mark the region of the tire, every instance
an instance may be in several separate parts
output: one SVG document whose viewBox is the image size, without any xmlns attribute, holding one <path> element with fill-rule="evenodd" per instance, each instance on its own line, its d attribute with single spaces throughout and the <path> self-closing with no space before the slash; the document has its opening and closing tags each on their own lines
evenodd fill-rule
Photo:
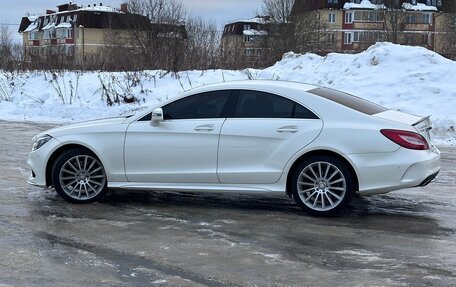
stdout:
<svg viewBox="0 0 456 287">
<path fill-rule="evenodd" d="M 92 154 L 86 150 L 82 149 L 72 149 L 65 152 L 56 160 L 52 170 L 52 177 L 55 190 L 61 197 L 69 202 L 78 204 L 85 203 L 91 203 L 97 201 L 103 197 L 106 193 L 108 191 L 106 174 L 102 163 Z"/>
<path fill-rule="evenodd" d="M 338 159 L 330 156 L 320 155 L 322 156 L 313 156 L 301 162 L 293 172 L 291 186 L 293 198 L 299 206 L 311 215 L 324 216 L 330 216 L 338 213 L 349 204 L 355 192 L 353 176 L 345 163 Z"/>
</svg>

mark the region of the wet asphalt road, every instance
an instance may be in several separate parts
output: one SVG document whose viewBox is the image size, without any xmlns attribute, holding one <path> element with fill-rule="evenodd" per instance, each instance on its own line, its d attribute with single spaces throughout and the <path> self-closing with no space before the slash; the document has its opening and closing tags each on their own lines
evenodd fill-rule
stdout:
<svg viewBox="0 0 456 287">
<path fill-rule="evenodd" d="M 345 215 L 335 218 L 318 218 L 307 216 L 290 199 L 281 196 L 166 193 L 113 191 L 104 202 L 88 205 L 74 205 L 66 203 L 51 191 L 29 186 L 25 183 L 28 173 L 26 162 L 31 136 L 50 126 L 39 124 L 0 122 L 0 251 L 0 287 L 9 286 L 456 286 L 456 151 L 454 147 L 443 149 L 442 173 L 437 182 L 426 187 L 394 192 L 387 195 L 356 198 Z"/>
</svg>

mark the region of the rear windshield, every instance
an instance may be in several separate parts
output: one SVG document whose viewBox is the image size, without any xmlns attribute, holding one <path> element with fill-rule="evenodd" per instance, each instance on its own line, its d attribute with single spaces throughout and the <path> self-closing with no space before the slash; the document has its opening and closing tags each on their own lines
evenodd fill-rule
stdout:
<svg viewBox="0 0 456 287">
<path fill-rule="evenodd" d="M 365 114 L 372 115 L 383 112 L 388 110 L 386 108 L 363 99 L 343 92 L 326 88 L 317 88 L 308 92 L 335 102 L 355 110 Z"/>
</svg>

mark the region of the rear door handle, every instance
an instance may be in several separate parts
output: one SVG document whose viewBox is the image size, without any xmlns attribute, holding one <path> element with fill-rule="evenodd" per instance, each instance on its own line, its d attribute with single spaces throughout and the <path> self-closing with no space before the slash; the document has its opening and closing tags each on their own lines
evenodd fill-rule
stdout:
<svg viewBox="0 0 456 287">
<path fill-rule="evenodd" d="M 277 131 L 277 132 L 282 133 L 295 133 L 299 131 L 297 130 L 299 130 L 297 126 L 286 126 L 279 128 Z"/>
<path fill-rule="evenodd" d="M 214 129 L 214 125 L 208 124 L 209 125 L 204 125 L 198 126 L 193 129 L 196 131 L 213 131 Z"/>
</svg>

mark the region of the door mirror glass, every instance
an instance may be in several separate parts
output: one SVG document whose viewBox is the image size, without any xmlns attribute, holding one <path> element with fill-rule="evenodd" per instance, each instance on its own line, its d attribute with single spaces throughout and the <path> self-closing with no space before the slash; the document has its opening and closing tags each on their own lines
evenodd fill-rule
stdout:
<svg viewBox="0 0 456 287">
<path fill-rule="evenodd" d="M 163 112 L 162 108 L 157 108 L 153 110 L 151 116 L 151 125 L 154 126 L 159 126 L 160 122 L 164 121 Z"/>
</svg>

